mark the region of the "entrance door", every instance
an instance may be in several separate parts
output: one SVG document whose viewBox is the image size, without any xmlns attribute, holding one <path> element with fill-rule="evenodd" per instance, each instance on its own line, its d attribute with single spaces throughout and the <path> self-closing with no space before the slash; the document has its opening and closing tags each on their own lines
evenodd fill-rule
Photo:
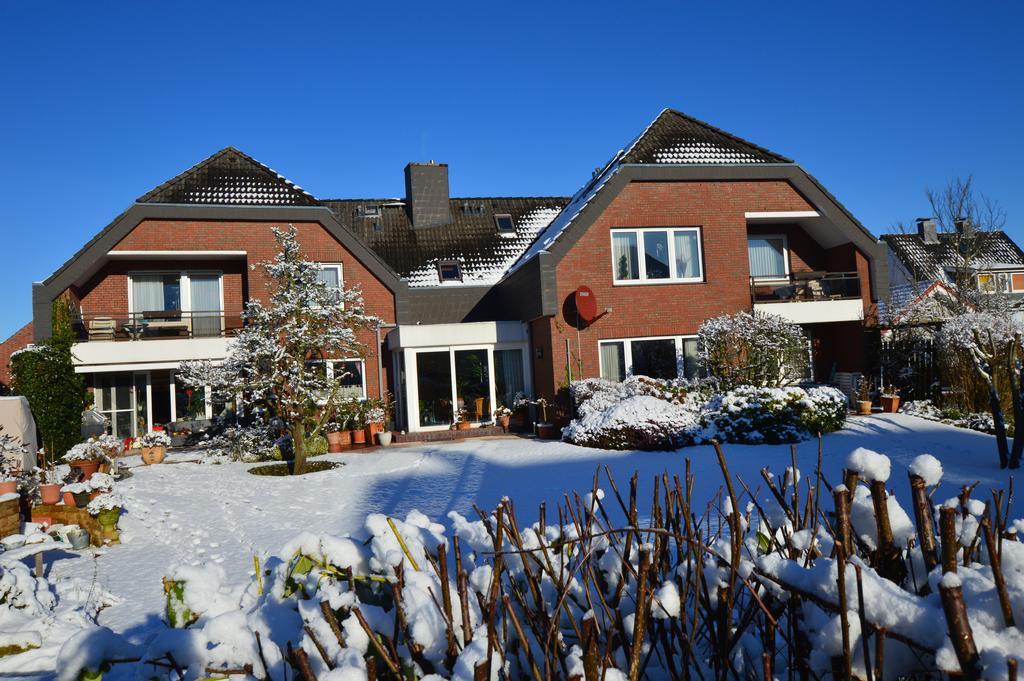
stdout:
<svg viewBox="0 0 1024 681">
<path fill-rule="evenodd" d="M 453 422 L 452 387 L 452 370 L 449 351 L 421 352 L 416 354 L 416 375 L 418 392 L 419 422 L 420 427 L 443 426 L 449 425 Z"/>
</svg>

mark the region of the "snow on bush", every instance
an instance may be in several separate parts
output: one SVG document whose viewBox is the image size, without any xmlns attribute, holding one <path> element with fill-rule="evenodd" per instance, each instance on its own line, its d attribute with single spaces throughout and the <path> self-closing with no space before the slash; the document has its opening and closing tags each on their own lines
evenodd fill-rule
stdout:
<svg viewBox="0 0 1024 681">
<path fill-rule="evenodd" d="M 720 491 L 721 513 L 712 522 L 696 521 L 708 511 L 691 506 L 686 489 L 704 480 L 663 488 L 651 500 L 605 495 L 597 485 L 547 516 L 566 520 L 554 525 L 524 523 L 509 500 L 475 520 L 449 513 L 451 530 L 413 510 L 404 520 L 371 514 L 359 539 L 302 533 L 242 582 L 218 566 L 174 567 L 166 577 L 169 627 L 134 646 L 97 626 L 69 640 L 60 654 L 60 679 L 69 681 L 85 670 L 102 670 L 118 659 L 118 678 L 177 679 L 217 678 L 234 670 L 248 678 L 381 679 L 566 679 L 580 676 L 609 679 L 748 678 L 787 677 L 831 678 L 844 667 L 861 679 L 884 646 L 881 678 L 929 678 L 962 672 L 970 678 L 1006 678 L 1008 658 L 1024 661 L 1024 636 L 1007 620 L 1024 609 L 1024 546 L 1009 531 L 1017 525 L 1002 517 L 986 520 L 997 542 L 991 551 L 977 538 L 987 506 L 965 494 L 943 508 L 943 519 L 955 514 L 959 540 L 944 546 L 956 574 L 938 561 L 935 528 L 917 527 L 880 481 L 890 466 L 883 454 L 853 452 L 848 463 L 877 479 L 871 489 L 858 481 L 853 489 L 823 480 L 833 495 L 815 489 L 822 472 L 802 477 L 794 469 L 777 476 L 764 469 L 767 492 L 733 496 L 738 485 Z M 930 517 L 934 509 L 924 495 L 919 517 Z M 922 458 L 919 466 L 936 482 L 934 465 Z M 872 493 L 887 494 L 884 503 L 872 503 Z M 786 642 L 801 640 L 799 651 Z"/>
<path fill-rule="evenodd" d="M 845 395 L 833 388 L 822 386 L 808 388 L 760 388 L 741 386 L 723 393 L 714 393 L 716 383 L 656 380 L 645 377 L 629 377 L 621 383 L 600 379 L 590 379 L 573 384 L 573 395 L 577 409 L 577 416 L 564 431 L 565 439 L 576 444 L 606 449 L 667 450 L 712 440 L 750 444 L 798 442 L 818 433 L 832 432 L 842 427 L 847 411 Z"/>
<path fill-rule="evenodd" d="M 777 315 L 756 311 L 725 315 L 707 320 L 698 329 L 698 340 L 700 351 L 710 375 L 715 377 L 727 388 L 744 385 L 763 387 L 780 387 L 798 380 L 804 376 L 807 360 L 806 339 L 800 327 Z"/>
<path fill-rule="evenodd" d="M 930 399 L 907 402 L 901 409 L 901 412 L 910 415 L 984 433 L 993 434 L 995 430 L 994 419 L 990 413 L 962 413 L 956 408 L 939 409 Z"/>
</svg>

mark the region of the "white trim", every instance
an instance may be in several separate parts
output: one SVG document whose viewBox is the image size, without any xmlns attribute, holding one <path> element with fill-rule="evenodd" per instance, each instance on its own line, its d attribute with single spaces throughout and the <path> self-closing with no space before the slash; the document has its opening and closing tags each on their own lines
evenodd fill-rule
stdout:
<svg viewBox="0 0 1024 681">
<path fill-rule="evenodd" d="M 178 258 L 243 258 L 247 257 L 247 251 L 221 250 L 182 250 L 178 251 L 166 250 L 110 250 L 107 255 L 112 258 L 151 258 L 155 259 Z"/>
<path fill-rule="evenodd" d="M 338 262 L 336 263 L 317 263 L 321 270 L 333 269 L 337 270 L 339 286 L 339 290 L 344 290 L 343 267 L 343 263 Z"/>
<path fill-rule="evenodd" d="M 615 286 L 692 283 L 703 283 L 705 279 L 702 226 L 660 226 L 658 227 L 614 227 L 609 230 L 609 236 L 611 248 L 612 281 Z M 651 279 L 647 277 L 644 239 L 642 235 L 649 232 L 661 232 L 666 234 L 668 250 L 668 261 L 670 276 L 666 278 Z M 699 275 L 695 277 L 674 277 L 676 265 L 674 236 L 676 232 L 694 232 L 697 236 Z M 633 233 L 636 237 L 638 268 L 639 279 L 618 279 L 617 274 L 614 242 L 615 234 Z"/>
<path fill-rule="evenodd" d="M 754 277 L 751 272 L 751 278 L 758 283 L 783 282 L 788 282 L 791 273 L 790 256 L 790 250 L 788 246 L 788 237 L 785 233 L 762 234 L 751 234 L 747 233 L 748 249 L 748 269 L 749 267 L 749 243 L 751 239 L 772 239 L 776 238 L 782 240 L 784 267 L 785 273 L 784 277 Z"/>
<path fill-rule="evenodd" d="M 601 344 L 623 343 L 623 358 L 627 377 L 633 375 L 632 342 L 637 341 L 673 340 L 675 344 L 677 367 L 677 378 L 685 378 L 685 357 L 683 343 L 688 340 L 695 340 L 699 337 L 694 334 L 650 336 L 635 337 L 598 339 L 597 344 L 599 367 L 598 376 L 604 377 L 604 369 L 601 348 Z"/>
<path fill-rule="evenodd" d="M 820 212 L 813 210 L 807 211 L 759 211 L 745 212 L 745 218 L 748 220 L 759 220 L 764 219 L 768 220 L 785 219 L 804 219 L 821 217 Z"/>
<path fill-rule="evenodd" d="M 859 297 L 850 299 L 758 303 L 753 306 L 755 311 L 766 312 L 780 316 L 793 323 L 800 324 L 806 324 L 849 321 L 860 321 L 865 318 L 863 302 Z"/>
<path fill-rule="evenodd" d="M 133 278 L 137 276 L 179 274 L 179 305 L 182 312 L 191 312 L 191 276 L 217 276 L 220 290 L 220 297 L 221 313 L 224 312 L 224 272 L 219 270 L 193 269 L 189 270 L 169 269 L 167 270 L 132 270 L 127 273 L 128 303 L 128 310 L 130 315 L 141 314 L 143 310 L 135 310 L 133 295 Z M 223 313 L 221 317 L 222 331 L 224 324 Z"/>
<path fill-rule="evenodd" d="M 387 335 L 388 348 L 392 351 L 405 348 L 445 348 L 468 345 L 491 345 L 501 343 L 526 343 L 529 339 L 525 323 L 517 321 L 501 321 L 497 322 L 474 322 L 424 325 L 414 324 L 403 324 L 391 330 Z"/>
</svg>

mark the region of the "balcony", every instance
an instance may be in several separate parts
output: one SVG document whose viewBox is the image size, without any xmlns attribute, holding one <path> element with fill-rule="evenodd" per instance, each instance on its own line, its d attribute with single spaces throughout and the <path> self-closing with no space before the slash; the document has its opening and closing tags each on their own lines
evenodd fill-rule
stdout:
<svg viewBox="0 0 1024 681">
<path fill-rule="evenodd" d="M 813 271 L 793 273 L 784 278 L 767 280 L 759 278 L 750 278 L 751 298 L 755 310 L 775 314 L 795 323 L 802 324 L 864 320 L 864 314 L 860 277 L 856 272 L 831 272 Z"/>
<path fill-rule="evenodd" d="M 230 339 L 242 326 L 241 311 L 195 311 L 161 310 L 138 313 L 85 313 L 72 319 L 72 325 L 79 338 L 73 348 L 76 371 L 82 373 L 176 368 L 180 362 L 190 360 L 220 360 L 225 357 Z"/>
<path fill-rule="evenodd" d="M 78 342 L 143 341 L 177 339 L 213 338 L 234 335 L 242 326 L 241 311 L 214 310 L 210 311 L 157 310 L 134 313 L 116 313 L 94 312 L 80 314 L 72 318 L 72 326 L 78 337 Z"/>
</svg>

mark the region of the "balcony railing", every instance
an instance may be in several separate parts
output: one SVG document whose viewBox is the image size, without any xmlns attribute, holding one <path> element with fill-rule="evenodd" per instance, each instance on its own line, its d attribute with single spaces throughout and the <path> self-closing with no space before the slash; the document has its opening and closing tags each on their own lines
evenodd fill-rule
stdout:
<svg viewBox="0 0 1024 681">
<path fill-rule="evenodd" d="M 831 272 L 813 271 L 811 272 L 795 272 L 786 277 L 777 279 L 751 278 L 751 294 L 753 303 L 795 302 L 808 301 L 824 301 L 861 298 L 860 276 L 855 272 Z"/>
<path fill-rule="evenodd" d="M 222 337 L 235 334 L 242 326 L 242 311 L 228 311 L 222 310 L 200 311 L 160 310 L 134 313 L 115 313 L 93 312 L 77 315 L 72 318 L 72 325 L 80 342 L 111 341 L 141 341 L 145 340 Z"/>
</svg>

